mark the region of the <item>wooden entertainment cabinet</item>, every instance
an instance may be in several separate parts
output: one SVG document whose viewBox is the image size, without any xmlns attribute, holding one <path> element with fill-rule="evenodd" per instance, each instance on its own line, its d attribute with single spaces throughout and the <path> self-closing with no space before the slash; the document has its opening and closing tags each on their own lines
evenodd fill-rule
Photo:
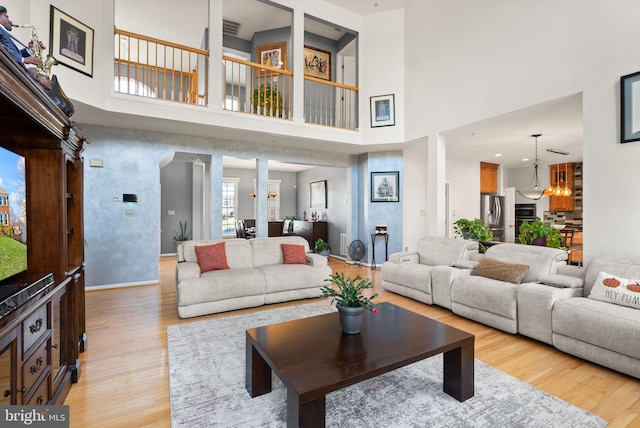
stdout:
<svg viewBox="0 0 640 428">
<path fill-rule="evenodd" d="M 19 290 L 20 299 L 5 305 L 0 313 L 0 405 L 19 404 L 42 405 L 63 403 L 73 383 L 78 381 L 80 374 L 79 354 L 87 348 L 85 320 L 83 201 L 83 160 L 81 156 L 85 140 L 75 125 L 9 54 L 0 48 L 0 120 L 2 124 L 1 146 L 24 157 L 26 166 L 27 238 L 27 271 L 0 282 L 0 290 L 4 293 Z"/>
</svg>

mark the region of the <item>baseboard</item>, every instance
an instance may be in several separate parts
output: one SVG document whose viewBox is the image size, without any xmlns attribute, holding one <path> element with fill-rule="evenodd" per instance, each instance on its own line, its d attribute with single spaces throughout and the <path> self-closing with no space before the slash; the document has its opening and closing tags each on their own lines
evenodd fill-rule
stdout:
<svg viewBox="0 0 640 428">
<path fill-rule="evenodd" d="M 151 285 L 158 285 L 160 281 L 157 280 L 153 281 L 134 282 L 130 283 L 111 284 L 107 285 L 89 286 L 85 286 L 85 291 L 103 290 L 108 289 L 121 288 L 138 286 Z"/>
</svg>

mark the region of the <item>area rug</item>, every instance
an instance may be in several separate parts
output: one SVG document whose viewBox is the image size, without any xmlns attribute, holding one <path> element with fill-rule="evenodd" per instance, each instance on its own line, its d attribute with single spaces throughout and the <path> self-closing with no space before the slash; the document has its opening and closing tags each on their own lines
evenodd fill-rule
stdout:
<svg viewBox="0 0 640 428">
<path fill-rule="evenodd" d="M 475 365 L 475 396 L 461 403 L 442 391 L 442 356 L 438 355 L 330 394 L 326 397 L 326 426 L 347 428 L 380 426 L 389 427 L 578 427 L 603 427 L 608 424 L 605 420 L 476 360 Z M 274 374 L 272 392 L 252 399 L 245 388 L 245 329 L 331 312 L 336 310 L 325 302 L 311 303 L 167 327 L 168 344 L 171 421 L 172 427 L 286 427 L 286 388 Z"/>
</svg>

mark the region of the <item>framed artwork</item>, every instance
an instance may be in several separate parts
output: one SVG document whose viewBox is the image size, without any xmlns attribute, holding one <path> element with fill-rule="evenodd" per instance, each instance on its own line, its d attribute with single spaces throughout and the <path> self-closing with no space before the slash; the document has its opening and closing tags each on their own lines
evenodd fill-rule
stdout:
<svg viewBox="0 0 640 428">
<path fill-rule="evenodd" d="M 640 141 L 640 71 L 629 75 L 622 76 L 620 85 L 621 91 L 621 143 Z"/>
<path fill-rule="evenodd" d="M 308 76 L 314 77 L 326 80 L 331 80 L 331 54 L 330 52 L 314 48 L 309 46 L 304 46 L 304 74 Z"/>
<path fill-rule="evenodd" d="M 389 172 L 371 172 L 371 202 L 399 202 L 399 171 L 391 171 Z"/>
<path fill-rule="evenodd" d="M 51 5 L 50 20 L 50 26 L 51 54 L 59 63 L 91 77 L 93 72 L 94 30 Z"/>
<path fill-rule="evenodd" d="M 259 46 L 256 49 L 256 60 L 259 64 L 273 68 L 287 70 L 286 53 L 287 46 L 286 42 L 280 42 L 271 44 Z M 265 70 L 261 71 L 265 73 Z"/>
<path fill-rule="evenodd" d="M 370 98 L 371 127 L 395 126 L 395 107 L 394 94 L 390 94 L 391 95 L 374 96 Z"/>
<path fill-rule="evenodd" d="M 310 209 L 327 209 L 326 196 L 326 180 L 321 181 L 311 182 L 310 185 Z"/>
</svg>

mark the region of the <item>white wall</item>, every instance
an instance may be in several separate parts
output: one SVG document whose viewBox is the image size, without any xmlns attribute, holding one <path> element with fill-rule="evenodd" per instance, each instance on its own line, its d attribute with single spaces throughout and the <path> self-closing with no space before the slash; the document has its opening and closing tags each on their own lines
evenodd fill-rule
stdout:
<svg viewBox="0 0 640 428">
<path fill-rule="evenodd" d="M 454 236 L 453 229 L 453 223 L 461 218 L 472 219 L 480 217 L 480 166 L 479 162 L 453 158 L 448 157 L 446 164 L 446 182 L 449 183 L 449 215 L 450 221 L 449 236 Z"/>
<path fill-rule="evenodd" d="M 406 11 L 405 20 L 406 59 L 405 74 L 407 92 L 405 102 L 406 138 L 410 140 L 444 131 L 566 95 L 582 92 L 584 107 L 584 251 L 587 259 L 608 252 L 637 254 L 640 243 L 640 231 L 627 228 L 628 213 L 640 210 L 634 165 L 640 157 L 640 144 L 619 144 L 619 77 L 640 70 L 640 57 L 629 53 L 640 51 L 640 39 L 632 34 L 640 12 L 640 2 L 621 0 L 508 1 L 498 0 L 472 1 L 425 0 L 413 2 Z M 407 220 L 407 227 L 422 222 L 418 216 Z M 523 135 L 531 134 L 531 130 L 523 129 Z"/>
</svg>

